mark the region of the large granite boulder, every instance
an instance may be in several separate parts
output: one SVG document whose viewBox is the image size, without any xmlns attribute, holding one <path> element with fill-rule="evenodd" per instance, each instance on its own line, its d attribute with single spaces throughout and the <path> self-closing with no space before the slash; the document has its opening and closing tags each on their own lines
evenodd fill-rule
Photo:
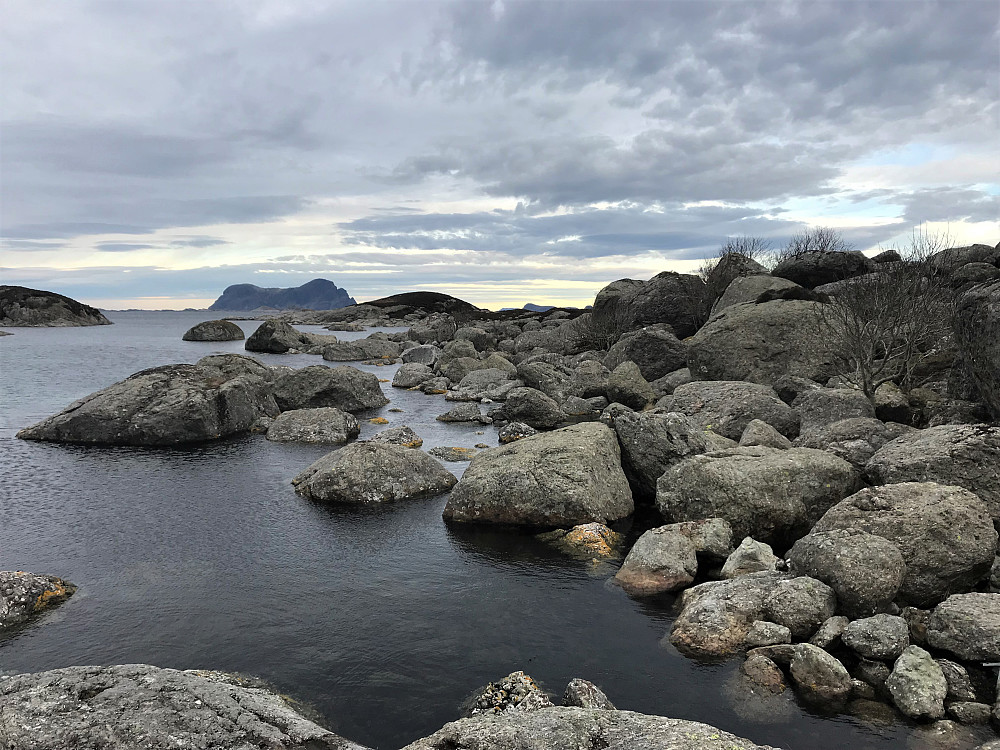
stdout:
<svg viewBox="0 0 1000 750">
<path fill-rule="evenodd" d="M 850 418 L 831 423 L 821 427 L 816 427 L 802 433 L 795 441 L 796 446 L 820 449 L 825 450 L 849 462 L 861 471 L 876 452 L 887 443 L 904 434 L 911 432 L 914 428 L 898 423 L 885 423 L 875 418 Z"/>
<path fill-rule="evenodd" d="M 311 499 L 326 502 L 352 504 L 372 504 L 437 496 L 452 488 L 458 480 L 436 460 L 420 450 L 382 442 L 369 441 L 350 445 L 330 453 L 318 460 L 291 481 L 297 493 Z"/>
<path fill-rule="evenodd" d="M 609 750 L 773 750 L 702 723 L 624 711 L 567 706 L 541 708 L 536 710 L 483 714 L 449 723 L 437 732 L 407 746 L 402 750 L 578 750 L 584 748 L 605 748 Z"/>
<path fill-rule="evenodd" d="M 248 358 L 231 355 L 227 357 L 205 358 L 197 364 L 166 365 L 145 370 L 75 402 L 61 412 L 17 433 L 20 439 L 89 444 L 152 446 L 201 442 L 252 430 L 265 417 L 277 416 L 278 408 L 271 393 L 270 369 Z M 242 360 L 254 363 L 247 366 Z"/>
<path fill-rule="evenodd" d="M 37 673 L 0 676 L 0 747 L 39 750 L 172 750 L 185 747 L 203 750 L 266 749 L 275 750 L 366 750 L 305 719 L 282 698 L 258 681 L 237 675 L 198 670 L 183 671 L 146 665 L 121 665 L 113 666 L 77 666 Z"/>
<path fill-rule="evenodd" d="M 657 482 L 656 504 L 666 519 L 676 521 L 721 517 L 731 524 L 735 538 L 751 537 L 770 543 L 789 543 L 803 535 L 827 510 L 858 489 L 858 474 L 850 464 L 825 452 L 811 449 L 795 448 L 785 450 L 754 446 L 719 451 L 690 457 L 669 468 Z"/>
<path fill-rule="evenodd" d="M 669 325 L 680 339 L 689 336 L 697 330 L 698 308 L 705 296 L 705 282 L 698 276 L 666 271 L 647 281 L 625 279 L 613 282 L 598 292 L 591 315 L 593 325 L 599 328 L 606 327 L 620 328 L 622 333 L 653 324 L 665 323 Z"/>
<path fill-rule="evenodd" d="M 694 378 L 700 380 L 743 380 L 771 385 L 784 375 L 800 377 L 822 382 L 838 373 L 837 359 L 829 335 L 824 335 L 819 326 L 813 323 L 818 319 L 816 306 L 823 303 L 799 300 L 776 300 L 759 304 L 743 304 L 730 306 L 713 316 L 690 340 L 688 366 Z"/>
<path fill-rule="evenodd" d="M 781 260 L 772 272 L 773 276 L 787 279 L 809 289 L 872 272 L 876 265 L 859 251 L 819 251 L 799 253 Z"/>
<path fill-rule="evenodd" d="M 0 285 L 0 326 L 13 327 L 69 327 L 103 325 L 112 324 L 98 309 L 56 293 L 17 286 Z"/>
<path fill-rule="evenodd" d="M 820 388 L 807 390 L 797 396 L 791 404 L 798 413 L 801 421 L 800 430 L 804 435 L 821 430 L 832 424 L 848 419 L 870 419 L 875 417 L 875 409 L 871 402 L 861 391 L 848 388 Z"/>
<path fill-rule="evenodd" d="M 400 344 L 380 337 L 368 337 L 351 341 L 341 341 L 330 343 L 323 347 L 322 356 L 324 360 L 340 362 L 370 360 L 382 360 L 393 361 L 400 356 L 401 348 Z"/>
<path fill-rule="evenodd" d="M 287 411 L 280 413 L 267 428 L 266 439 L 277 442 L 297 442 L 327 444 L 343 444 L 360 434 L 360 423 L 354 415 L 333 407 L 320 407 Z"/>
<path fill-rule="evenodd" d="M 1000 593 L 970 593 L 952 595 L 933 610 L 927 622 L 927 640 L 932 647 L 950 652 L 967 661 L 1000 662 Z"/>
<path fill-rule="evenodd" d="M 207 341 L 211 342 L 244 340 L 245 336 L 242 329 L 237 324 L 227 320 L 212 320 L 198 323 L 183 334 L 182 341 Z"/>
<path fill-rule="evenodd" d="M 704 429 L 713 431 L 732 440 L 739 441 L 747 425 L 756 418 L 765 422 L 787 437 L 792 438 L 799 433 L 799 415 L 780 398 L 770 386 L 740 381 L 695 381 L 677 387 L 671 396 L 666 397 L 658 403 L 658 407 L 687 415 L 691 420 Z"/>
<path fill-rule="evenodd" d="M 995 247 L 984 244 L 974 244 L 966 246 L 943 249 L 932 256 L 930 262 L 933 268 L 942 273 L 950 274 L 958 270 L 963 266 L 969 263 L 978 262 L 986 263 L 996 266 L 1000 266 L 1000 245 Z"/>
<path fill-rule="evenodd" d="M 627 361 L 632 361 L 638 366 L 644 379 L 648 381 L 652 381 L 686 366 L 687 360 L 687 346 L 664 326 L 650 326 L 624 335 L 613 345 L 604 359 L 603 363 L 610 371 Z"/>
<path fill-rule="evenodd" d="M 268 320 L 261 324 L 250 337 L 246 339 L 245 347 L 247 351 L 282 354 L 292 351 L 303 351 L 314 345 L 314 339 L 308 334 L 297 330 L 286 322 L 279 320 Z"/>
<path fill-rule="evenodd" d="M 525 387 L 516 387 L 507 392 L 504 405 L 500 408 L 499 413 L 493 415 L 495 422 L 518 422 L 526 424 L 537 430 L 550 430 L 566 420 L 566 416 L 557 402 L 537 389 Z"/>
<path fill-rule="evenodd" d="M 641 410 L 651 404 L 656 398 L 655 392 L 648 382 L 643 377 L 638 365 L 630 361 L 625 361 L 612 371 L 607 382 L 606 393 L 609 401 L 623 404 L 632 409 Z"/>
<path fill-rule="evenodd" d="M 582 423 L 551 432 L 536 435 L 478 453 L 453 491 L 444 510 L 444 518 L 453 521 L 511 524 L 541 527 L 566 527 L 593 522 L 607 523 L 630 515 L 634 509 L 631 491 L 621 467 L 619 446 L 613 431 L 600 423 Z"/>
<path fill-rule="evenodd" d="M 963 487 L 973 492 L 985 502 L 994 520 L 1000 523 L 1000 427 L 993 427 L 983 424 L 969 425 L 945 425 L 909 432 L 885 444 L 874 454 L 865 467 L 866 476 L 875 484 L 888 484 L 904 482 L 932 482 Z"/>
<path fill-rule="evenodd" d="M 423 383 L 435 377 L 434 372 L 430 366 L 421 363 L 412 362 L 403 364 L 396 370 L 391 383 L 392 387 L 397 388 L 415 388 L 419 386 Z"/>
<path fill-rule="evenodd" d="M 829 509 L 813 528 L 813 533 L 832 531 L 836 529 L 857 529 L 890 541 L 898 548 L 906 564 L 906 572 L 898 594 L 898 601 L 920 607 L 934 605 L 955 593 L 964 593 L 989 574 L 997 548 L 997 534 L 985 504 L 974 494 L 962 488 L 927 482 L 923 483 L 903 483 L 863 489 Z"/>
<path fill-rule="evenodd" d="M 333 407 L 353 413 L 386 405 L 390 402 L 383 394 L 377 376 L 346 365 L 333 368 L 322 365 L 314 365 L 286 372 L 277 378 L 274 389 L 274 397 L 280 410 L 288 410 L 321 407 Z"/>
<path fill-rule="evenodd" d="M 76 586 L 58 577 L 17 571 L 0 571 L 0 634 L 6 629 L 23 623 L 45 610 L 66 600 L 76 591 Z"/>
<path fill-rule="evenodd" d="M 782 292 L 786 290 L 799 288 L 799 285 L 785 279 L 764 275 L 752 275 L 738 277 L 732 281 L 714 304 L 712 311 L 713 316 L 723 310 L 736 304 L 754 303 L 764 294 L 770 292 Z"/>
</svg>

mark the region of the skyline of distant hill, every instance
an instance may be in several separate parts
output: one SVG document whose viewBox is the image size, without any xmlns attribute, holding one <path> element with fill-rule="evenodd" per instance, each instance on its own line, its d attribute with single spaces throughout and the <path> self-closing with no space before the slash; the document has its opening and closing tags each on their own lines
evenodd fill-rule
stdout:
<svg viewBox="0 0 1000 750">
<path fill-rule="evenodd" d="M 295 309 L 329 310 L 342 308 L 356 303 L 346 290 L 338 287 L 332 282 L 323 278 L 310 281 L 298 287 L 286 288 L 264 288 L 251 284 L 238 284 L 227 287 L 222 294 L 208 309 L 214 311 L 249 311 L 264 307 L 273 308 L 278 310 Z"/>
</svg>

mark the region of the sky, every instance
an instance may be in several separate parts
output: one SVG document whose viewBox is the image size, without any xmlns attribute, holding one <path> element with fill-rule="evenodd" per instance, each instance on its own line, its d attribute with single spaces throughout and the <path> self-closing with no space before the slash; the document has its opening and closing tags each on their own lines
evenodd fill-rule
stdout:
<svg viewBox="0 0 1000 750">
<path fill-rule="evenodd" d="M 794 232 L 829 225 L 866 252 L 905 242 L 915 229 L 947 233 L 953 245 L 1000 242 L 1000 4 L 997 0 L 669 1 L 480 2 L 260 0 L 3 0 L 0 52 L 0 282 L 56 291 L 104 308 L 205 308 L 231 283 L 286 287 L 326 277 L 361 301 L 417 288 L 442 291 L 490 308 L 536 303 L 586 305 L 612 279 L 649 277 L 665 270 L 691 272 L 733 235 L 761 235 L 780 248 Z"/>
</svg>

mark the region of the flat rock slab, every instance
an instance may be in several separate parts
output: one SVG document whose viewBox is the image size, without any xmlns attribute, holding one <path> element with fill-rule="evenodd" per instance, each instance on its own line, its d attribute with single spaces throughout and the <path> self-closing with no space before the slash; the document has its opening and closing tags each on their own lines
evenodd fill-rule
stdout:
<svg viewBox="0 0 1000 750">
<path fill-rule="evenodd" d="M 408 745 L 404 750 L 455 750 L 462 748 L 481 750 L 578 750 L 582 748 L 602 748 L 606 750 L 775 750 L 769 746 L 761 746 L 705 724 L 632 712 L 572 707 L 551 707 L 533 711 L 497 715 L 487 714 L 450 723 L 434 734 Z"/>
<path fill-rule="evenodd" d="M 172 750 L 183 747 L 204 750 L 365 750 L 301 716 L 284 699 L 264 688 L 262 683 L 219 672 L 182 671 L 146 665 L 123 665 L 107 667 L 72 667 L 44 672 L 0 677 L 0 747 L 39 750 L 134 750 Z"/>
<path fill-rule="evenodd" d="M 64 601 L 76 591 L 76 586 L 62 579 L 52 576 L 35 574 L 19 571 L 0 571 L 0 633 L 5 628 L 21 624 L 42 611 Z"/>
</svg>

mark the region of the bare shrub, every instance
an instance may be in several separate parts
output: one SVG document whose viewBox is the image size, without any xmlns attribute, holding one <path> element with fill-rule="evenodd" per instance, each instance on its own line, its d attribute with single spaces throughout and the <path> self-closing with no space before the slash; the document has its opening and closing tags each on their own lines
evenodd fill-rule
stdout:
<svg viewBox="0 0 1000 750">
<path fill-rule="evenodd" d="M 854 249 L 853 245 L 845 240 L 837 230 L 827 227 L 816 227 L 793 235 L 786 246 L 779 252 L 780 260 L 798 257 L 808 253 L 831 252 L 848 252 Z"/>
<path fill-rule="evenodd" d="M 626 333 L 634 329 L 635 316 L 631 310 L 627 300 L 623 301 L 620 297 L 607 302 L 600 318 L 597 321 L 592 313 L 588 316 L 588 321 L 584 324 L 579 325 L 574 339 L 571 343 L 574 350 L 580 352 L 592 350 L 607 351 Z"/>
<path fill-rule="evenodd" d="M 844 369 L 844 376 L 872 400 L 879 385 L 891 381 L 905 388 L 912 387 L 914 370 L 946 340 L 951 332 L 954 307 L 954 294 L 944 279 L 936 275 L 929 259 L 937 249 L 945 246 L 947 238 L 917 230 L 907 246 L 899 250 L 902 261 L 880 266 L 878 271 L 849 279 L 841 283 L 830 303 L 817 306 L 817 320 L 821 335 L 831 341 Z"/>
</svg>

